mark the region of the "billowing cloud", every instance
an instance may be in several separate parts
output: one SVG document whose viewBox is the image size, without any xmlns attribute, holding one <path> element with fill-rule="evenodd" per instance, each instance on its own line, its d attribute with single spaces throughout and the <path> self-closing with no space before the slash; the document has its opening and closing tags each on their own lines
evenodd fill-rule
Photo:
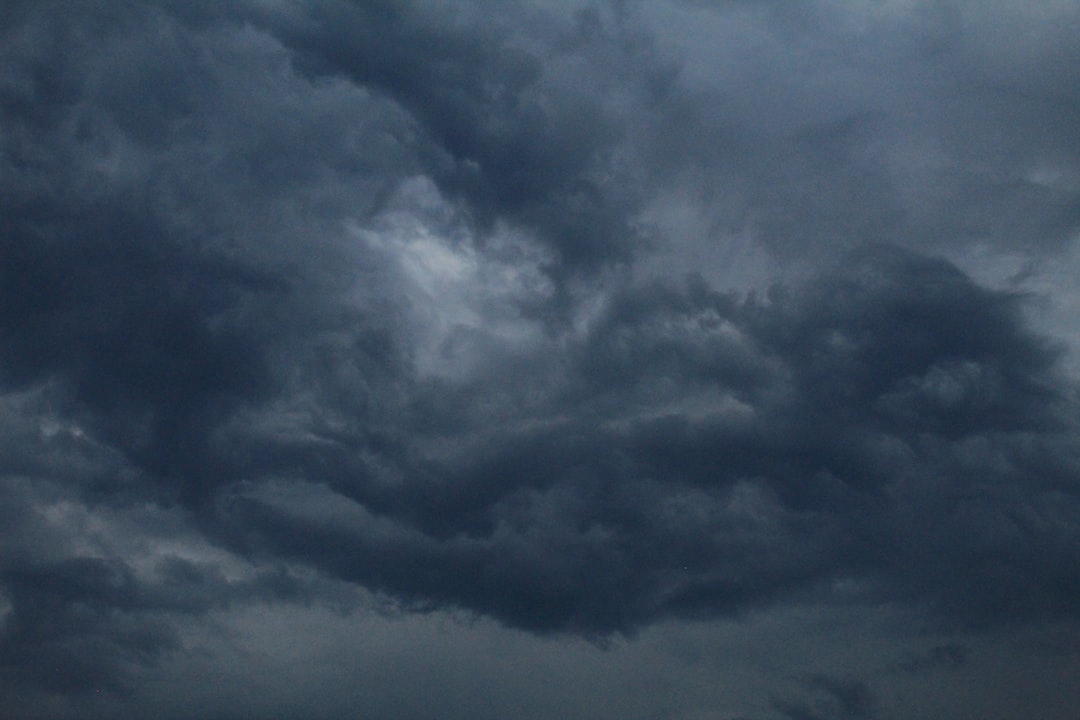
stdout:
<svg viewBox="0 0 1080 720">
<path fill-rule="evenodd" d="M 834 664 L 835 645 L 715 711 L 721 718 L 879 717 L 964 711 L 961 691 L 917 700 L 920 684 L 945 679 L 959 689 L 1008 665 L 972 657 L 1050 631 L 1072 637 L 1080 608 L 1076 309 L 1078 13 L 1068 3 L 507 3 L 289 1 L 220 3 L 11 3 L 0 13 L 0 710 L 13 717 L 109 717 L 163 711 L 159 690 L 216 670 L 212 654 L 241 652 L 220 638 L 276 648 L 253 618 L 341 629 L 444 618 L 468 642 L 513 644 L 519 653 L 558 652 L 595 671 L 611 655 L 690 663 L 677 649 L 660 652 L 657 637 L 690 647 L 685 628 L 769 627 L 803 608 L 849 618 L 837 638 L 872 625 L 874 665 Z M 300 717 L 338 717 L 356 710 L 337 687 L 322 700 L 279 688 Z M 199 696 L 198 717 L 269 711 L 255 701 L 246 712 L 240 695 Z M 1023 654 L 1066 673 L 1070 643 Z M 1023 712 L 1064 717 L 1010 680 Z M 697 718 L 702 710 L 673 701 L 640 712 Z M 557 701 L 529 701 L 537 718 L 576 713 Z M 572 693 L 585 716 L 600 716 L 588 693 Z M 897 613 L 919 625 L 906 634 L 887 625 Z M 453 711 L 499 713 L 477 700 Z M 395 716 L 391 706 L 373 699 L 374 716 Z"/>
</svg>

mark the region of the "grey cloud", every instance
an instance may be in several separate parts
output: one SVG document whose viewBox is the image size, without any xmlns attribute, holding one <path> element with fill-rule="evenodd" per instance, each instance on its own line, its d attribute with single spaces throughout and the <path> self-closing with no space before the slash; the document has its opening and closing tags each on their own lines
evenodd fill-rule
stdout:
<svg viewBox="0 0 1080 720">
<path fill-rule="evenodd" d="M 946 628 L 983 632 L 1078 619 L 1077 405 L 1064 337 L 1034 331 L 1032 294 L 984 286 L 973 278 L 996 262 L 1017 262 L 1033 278 L 1074 241 L 1078 225 L 1074 10 L 976 12 L 976 5 L 708 3 L 454 4 L 317 0 L 306 2 L 8 4 L 0 13 L 0 390 L 0 683 L 25 698 L 83 696 L 100 685 L 123 697 L 185 647 L 190 622 L 262 603 L 352 605 L 357 587 L 404 611 L 463 611 L 537 634 L 608 640 L 668 621 L 735 619 L 797 602 L 903 605 Z M 814 675 L 803 698 L 779 694 L 771 709 L 789 717 L 878 716 L 869 684 Z M 945 644 L 908 668 L 910 678 L 963 663 Z"/>
<path fill-rule="evenodd" d="M 855 680 L 845 680 L 822 676 L 813 678 L 807 683 L 815 696 L 809 700 L 776 700 L 773 707 L 790 720 L 822 720 L 826 718 L 858 718 L 867 719 L 877 717 L 876 709 L 877 703 L 874 694 L 865 683 Z"/>
<path fill-rule="evenodd" d="M 927 653 L 910 657 L 899 664 L 899 669 L 907 673 L 921 673 L 941 667 L 956 668 L 961 666 L 968 661 L 970 649 L 963 645 L 952 643 L 932 647 Z"/>
<path fill-rule="evenodd" d="M 734 612 L 824 583 L 867 576 L 917 600 L 939 604 L 957 619 L 1069 611 L 1070 602 L 1054 586 L 1076 582 L 1063 557 L 1048 557 L 1032 565 L 1027 553 L 1048 542 L 1064 550 L 1071 542 L 1062 525 L 1041 522 L 1064 477 L 1038 478 L 1027 444 L 1035 438 L 1054 453 L 1074 456 L 1070 400 L 1057 391 L 1054 349 L 1024 330 L 1016 297 L 980 289 L 950 265 L 895 250 L 874 248 L 809 286 L 742 302 L 694 283 L 687 290 L 645 288 L 613 302 L 572 357 L 580 358 L 540 407 L 533 427 L 496 429 L 482 411 L 456 427 L 435 421 L 438 434 L 426 436 L 404 424 L 399 430 L 411 439 L 380 446 L 394 476 L 381 481 L 375 458 L 350 459 L 348 448 L 303 452 L 282 492 L 240 491 L 218 522 L 248 528 L 259 550 L 313 563 L 329 572 L 418 602 L 457 605 L 532 628 L 608 633 L 667 615 Z M 980 530 L 980 518 L 998 518 L 1029 539 L 987 562 L 975 562 L 1005 541 L 996 529 Z M 304 482 L 328 483 L 339 495 L 316 493 L 308 510 L 295 504 Z M 484 394 L 514 394 L 515 387 L 494 385 L 457 400 L 491 407 Z M 1045 608 L 1009 603 L 1036 586 Z M 1030 512 L 1008 504 L 1024 483 Z M 970 448 L 993 443 L 999 456 L 978 457 Z M 467 449 L 439 457 L 428 449 L 449 444 Z M 565 420 L 570 406 L 587 421 Z M 1061 524 L 1075 508 L 1062 505 Z M 1018 527 L 1010 517 L 1031 512 Z M 981 586 L 997 582 L 993 595 Z"/>
<path fill-rule="evenodd" d="M 0 571 L 7 606 L 0 649 L 0 675 L 5 685 L 25 688 L 31 691 L 80 697 L 105 692 L 122 698 L 166 657 L 181 648 L 181 637 L 176 627 L 178 617 L 200 616 L 235 603 L 302 601 L 308 592 L 297 581 L 279 573 L 265 573 L 250 581 L 229 583 L 214 566 L 203 566 L 178 558 L 166 558 L 157 566 L 155 582 L 141 581 L 123 561 L 72 556 L 60 561 L 29 564 L 6 564 Z"/>
<path fill-rule="evenodd" d="M 661 101 L 674 78 L 674 66 L 657 56 L 645 32 L 625 27 L 621 15 L 590 7 L 577 12 L 573 21 L 515 4 L 492 8 L 446 7 L 424 14 L 422 4 L 321 2 L 311 4 L 303 17 L 268 20 L 269 30 L 298 52 L 300 66 L 317 76 L 342 74 L 395 100 L 412 113 L 438 152 L 429 154 L 427 171 L 451 197 L 460 198 L 481 230 L 504 218 L 532 229 L 555 254 L 549 270 L 559 279 L 627 260 L 643 240 L 632 219 L 638 204 L 638 182 L 632 167 L 621 167 L 618 155 L 639 107 Z M 531 38 L 512 31 L 517 23 L 529 23 L 539 31 Z M 629 116 L 617 107 L 619 96 L 629 96 Z"/>
<path fill-rule="evenodd" d="M 660 48 L 690 57 L 680 76 L 678 111 L 657 128 L 681 127 L 683 131 L 659 136 L 660 161 L 673 161 L 678 169 L 699 168 L 686 192 L 701 193 L 700 213 L 721 207 L 714 220 L 718 234 L 736 234 L 749 224 L 776 251 L 805 263 L 822 248 L 850 247 L 865 241 L 883 241 L 940 251 L 984 242 L 1003 248 L 1058 250 L 1076 231 L 1075 158 L 1075 84 L 1067 82 L 1076 67 L 1075 54 L 1064 40 L 1077 17 L 1063 6 L 1042 15 L 1019 12 L 987 13 L 976 3 L 916 3 L 903 6 L 802 3 L 787 20 L 769 4 L 727 3 L 710 6 L 653 5 Z M 998 43 L 1014 62 L 1004 62 L 990 44 Z"/>
</svg>

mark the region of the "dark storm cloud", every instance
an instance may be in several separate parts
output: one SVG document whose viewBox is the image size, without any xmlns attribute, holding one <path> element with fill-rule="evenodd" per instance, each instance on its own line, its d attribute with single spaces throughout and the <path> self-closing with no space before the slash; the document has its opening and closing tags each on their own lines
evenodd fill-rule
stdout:
<svg viewBox="0 0 1080 720">
<path fill-rule="evenodd" d="M 379 202 L 385 163 L 407 170 L 395 157 L 400 124 L 354 150 L 355 132 L 379 132 L 380 112 L 365 95 L 316 90 L 302 108 L 291 102 L 289 75 L 261 74 L 276 61 L 288 65 L 272 44 L 238 26 L 186 28 L 156 9 L 86 5 L 7 5 L 4 15 L 2 234 L 0 241 L 0 374 L 6 393 L 3 458 L 5 525 L 0 562 L 3 673 L 15 716 L 36 705 L 36 691 L 75 693 L 124 688 L 136 673 L 179 645 L 174 619 L 265 597 L 296 598 L 292 580 L 257 582 L 267 590 L 253 593 L 251 581 L 225 581 L 215 562 L 202 564 L 156 552 L 149 572 L 132 568 L 127 537 L 162 539 L 162 528 L 154 521 L 93 532 L 51 518 L 73 506 L 95 516 L 111 505 L 126 514 L 147 501 L 196 507 L 234 479 L 231 466 L 208 444 L 216 428 L 248 404 L 265 402 L 281 389 L 282 377 L 269 358 L 295 323 L 305 323 L 305 333 L 343 324 L 347 311 L 323 314 L 335 280 L 321 269 L 337 263 L 316 222 L 303 224 L 312 237 L 299 249 L 281 245 L 315 206 L 346 203 L 357 214 Z M 347 188 L 330 181 L 339 173 L 349 173 Z"/>
<path fill-rule="evenodd" d="M 1076 386 L 1059 366 L 1064 348 L 1030 329 L 1026 295 L 983 287 L 949 260 L 984 245 L 1037 262 L 1062 248 L 1078 230 L 1076 48 L 1064 39 L 1075 12 L 1054 25 L 1017 15 L 1040 43 L 1007 38 L 1008 7 L 982 17 L 963 6 L 839 10 L 828 3 L 616 4 L 569 8 L 319 0 L 313 2 L 7 4 L 1 13 L 0 336 L 0 673 L 20 697 L 125 687 L 182 645 L 181 623 L 245 603 L 333 600 L 342 582 L 375 591 L 406 609 L 459 609 L 531 631 L 603 638 L 669 618 L 730 617 L 797 599 L 899 603 L 925 609 L 948 627 L 991 627 L 1076 617 L 1080 584 Z M 814 676 L 806 699 L 776 700 L 773 709 L 791 718 L 876 717 L 876 699 L 864 683 Z M 753 278 L 753 293 L 726 292 L 714 278 L 744 271 L 724 248 L 738 230 L 796 279 Z M 911 671 L 962 657 L 943 650 Z M 998 44 L 1016 64 L 993 60 Z"/>
<path fill-rule="evenodd" d="M 224 322 L 211 329 L 211 320 L 221 317 L 241 293 L 271 292 L 273 283 L 239 269 L 198 259 L 173 246 L 162 226 L 107 209 L 99 213 L 78 213 L 73 218 L 34 223 L 19 218 L 4 239 L 3 322 L 2 334 L 4 379 L 14 387 L 29 387 L 47 378 L 67 386 L 73 412 L 90 415 L 103 441 L 141 461 L 156 474 L 172 468 L 186 474 L 184 464 L 199 461 L 199 445 L 205 429 L 237 402 L 260 395 L 268 382 L 263 360 L 255 351 L 247 331 Z"/>
<path fill-rule="evenodd" d="M 549 270 L 557 277 L 573 276 L 626 260 L 643 239 L 633 222 L 640 181 L 614 157 L 635 119 L 614 106 L 616 96 L 628 96 L 635 112 L 662 100 L 673 81 L 675 67 L 657 57 L 648 35 L 622 25 L 619 13 L 600 8 L 582 8 L 570 18 L 559 18 L 515 2 L 497 7 L 444 6 L 435 8 L 406 3 L 353 3 L 332 1 L 307 4 L 298 15 L 268 18 L 269 29 L 297 54 L 298 66 L 316 76 L 343 75 L 392 98 L 410 111 L 438 151 L 430 153 L 428 171 L 446 193 L 465 202 L 471 219 L 486 228 L 496 219 L 509 219 L 535 230 L 555 254 Z M 522 36 L 522 25 L 535 30 L 535 37 Z"/>
<path fill-rule="evenodd" d="M 380 131 L 379 108 L 371 108 L 365 95 L 314 97 L 302 113 L 289 105 L 290 77 L 249 78 L 249 68 L 214 65 L 248 53 L 274 64 L 274 48 L 241 31 L 191 33 L 150 8 L 131 15 L 112 11 L 107 4 L 89 4 L 73 17 L 56 12 L 31 13 L 10 31 L 14 48 L 26 43 L 43 57 L 18 57 L 13 69 L 8 173 L 5 178 L 2 289 L 3 379 L 14 388 L 52 380 L 69 390 L 70 412 L 96 427 L 102 439 L 195 496 L 214 464 L 201 447 L 212 428 L 243 402 L 265 397 L 276 382 L 266 357 L 279 336 L 288 336 L 290 323 L 334 324 L 318 294 L 335 291 L 323 267 L 337 251 L 314 236 L 297 248 L 281 247 L 280 235 L 297 214 L 313 214 L 312 206 L 346 204 L 361 215 L 383 193 L 385 163 L 399 164 L 393 135 L 384 135 L 350 152 L 356 131 Z M 321 191 L 318 178 L 348 172 L 352 181 L 339 199 Z M 51 116 L 39 122 L 18 112 L 24 103 Z M 253 113 L 279 113 L 262 131 Z M 126 22 L 142 29 L 156 42 L 123 31 Z M 351 121 L 347 113 L 372 109 L 365 121 Z M 101 35 L 83 35 L 85 25 L 103 24 Z M 330 128 L 346 121 L 358 129 L 335 134 Z M 327 232 L 309 224 L 307 233 Z"/>
<path fill-rule="evenodd" d="M 623 630 L 662 615 L 739 611 L 794 591 L 848 579 L 874 578 L 900 595 L 941 605 L 962 622 L 1072 612 L 1071 592 L 1078 580 L 1067 559 L 1074 540 L 1064 531 L 1075 508 L 1066 498 L 1076 460 L 1072 405 L 1058 390 L 1053 348 L 1024 330 L 1016 297 L 980 289 L 948 263 L 875 247 L 808 286 L 742 302 L 694 283 L 684 290 L 650 287 L 624 291 L 567 357 L 576 358 L 525 427 L 505 426 L 476 408 L 512 404 L 516 386 L 473 387 L 448 409 L 460 423 L 439 422 L 439 407 L 424 404 L 423 423 L 436 423 L 438 435 L 403 427 L 412 451 L 388 449 L 381 461 L 395 463 L 393 479 L 380 481 L 371 461 L 349 460 L 347 451 L 311 452 L 294 469 L 299 477 L 271 491 L 241 491 L 221 517 L 256 534 L 259 549 L 316 564 L 333 574 L 418 602 L 459 605 L 534 629 Z M 300 481 L 325 483 L 342 495 L 303 491 Z M 1043 476 L 1043 452 L 1062 458 L 1060 467 Z M 429 443 L 461 449 L 434 459 Z M 442 388 L 417 388 L 418 398 Z"/>
</svg>

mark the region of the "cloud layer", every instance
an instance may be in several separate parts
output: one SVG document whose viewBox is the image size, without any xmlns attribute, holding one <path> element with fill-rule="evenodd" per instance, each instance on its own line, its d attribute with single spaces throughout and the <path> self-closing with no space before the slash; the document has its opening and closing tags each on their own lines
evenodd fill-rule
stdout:
<svg viewBox="0 0 1080 720">
<path fill-rule="evenodd" d="M 996 639 L 1080 621 L 1080 444 L 1077 440 L 1075 247 L 1080 216 L 1078 12 L 1068 4 L 674 2 L 637 4 L 286 1 L 128 5 L 10 2 L 0 14 L 0 668 L 1 708 L 12 717 L 84 717 L 148 711 L 147 679 L 185 672 L 199 628 L 219 621 L 241 636 L 245 612 L 446 613 L 539 642 L 614 642 L 682 624 L 739 621 L 805 606 L 912 613 L 930 632 Z M 763 718 L 899 717 L 862 677 L 805 672 L 747 709 Z M 969 654 L 948 637 L 913 654 L 893 636 L 896 678 L 955 673 Z M 225 695 L 201 716 L 238 711 Z M 78 707 L 101 690 L 109 700 L 82 713 Z M 332 700 L 311 717 L 346 712 Z"/>
</svg>

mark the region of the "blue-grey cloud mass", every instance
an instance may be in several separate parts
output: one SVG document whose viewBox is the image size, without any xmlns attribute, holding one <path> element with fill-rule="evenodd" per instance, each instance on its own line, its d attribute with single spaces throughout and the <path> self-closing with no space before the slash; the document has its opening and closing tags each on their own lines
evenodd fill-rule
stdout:
<svg viewBox="0 0 1080 720">
<path fill-rule="evenodd" d="M 736 720 L 1073 717 L 1080 697 L 1080 174 L 1080 8 L 1069 2 L 876 1 L 444 2 L 435 0 L 9 1 L 0 10 L 0 715 L 6 718 L 646 718 Z"/>
</svg>

